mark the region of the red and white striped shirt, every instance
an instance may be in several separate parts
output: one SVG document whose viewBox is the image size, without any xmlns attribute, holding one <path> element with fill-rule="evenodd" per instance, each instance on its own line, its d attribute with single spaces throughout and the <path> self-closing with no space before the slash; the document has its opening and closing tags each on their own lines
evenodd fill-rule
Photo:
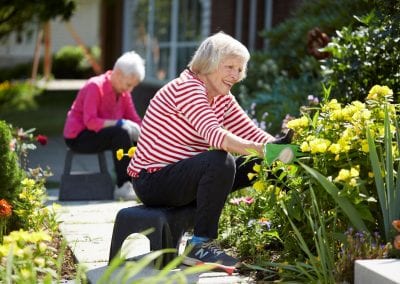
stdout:
<svg viewBox="0 0 400 284">
<path fill-rule="evenodd" d="M 204 83 L 188 70 L 184 70 L 179 77 L 170 82 L 158 91 L 152 99 L 147 110 L 142 122 L 141 132 L 136 151 L 128 167 L 128 174 L 135 178 L 142 169 L 153 172 L 168 165 L 193 156 L 213 148 L 220 149 L 224 138 L 228 131 L 244 139 L 256 142 L 267 142 L 275 139 L 271 135 L 258 128 L 239 105 L 232 94 L 215 97 L 211 103 L 208 101 L 206 88 Z"/>
</svg>

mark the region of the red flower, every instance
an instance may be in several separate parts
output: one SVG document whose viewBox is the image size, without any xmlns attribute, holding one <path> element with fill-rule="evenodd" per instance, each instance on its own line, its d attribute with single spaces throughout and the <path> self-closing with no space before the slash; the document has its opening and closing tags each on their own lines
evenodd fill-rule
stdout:
<svg viewBox="0 0 400 284">
<path fill-rule="evenodd" d="M 392 223 L 393 227 L 399 232 L 400 232 L 400 220 L 394 220 Z"/>
<path fill-rule="evenodd" d="M 400 235 L 397 235 L 394 240 L 393 243 L 393 244 L 396 249 L 400 249 Z"/>
<path fill-rule="evenodd" d="M 41 135 L 40 134 L 36 137 L 36 141 L 40 143 L 40 144 L 44 146 L 45 145 L 47 144 L 48 140 L 47 136 Z"/>
<path fill-rule="evenodd" d="M 1 199 L 0 202 L 0 217 L 7 217 L 11 216 L 12 211 L 12 207 L 5 199 Z"/>
</svg>

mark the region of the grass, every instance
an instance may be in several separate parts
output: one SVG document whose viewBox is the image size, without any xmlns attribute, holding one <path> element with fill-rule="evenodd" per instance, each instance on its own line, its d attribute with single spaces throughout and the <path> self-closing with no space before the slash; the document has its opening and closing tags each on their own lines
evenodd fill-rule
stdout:
<svg viewBox="0 0 400 284">
<path fill-rule="evenodd" d="M 20 127 L 26 130 L 32 128 L 36 129 L 35 133 L 50 136 L 57 136 L 62 135 L 63 128 L 66 116 L 67 113 L 76 95 L 77 91 L 44 91 L 41 95 L 36 98 L 37 106 L 35 109 L 20 111 L 11 110 L 9 111 L 0 113 L 0 120 L 4 120 L 16 127 Z"/>
</svg>

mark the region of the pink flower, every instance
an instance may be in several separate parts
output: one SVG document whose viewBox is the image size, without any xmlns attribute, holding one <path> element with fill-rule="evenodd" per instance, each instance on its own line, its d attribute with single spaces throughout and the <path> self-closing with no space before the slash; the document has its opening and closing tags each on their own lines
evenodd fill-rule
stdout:
<svg viewBox="0 0 400 284">
<path fill-rule="evenodd" d="M 40 134 L 36 137 L 36 141 L 40 143 L 40 144 L 44 146 L 45 145 L 47 144 L 48 140 L 47 136 L 45 136 Z"/>
<path fill-rule="evenodd" d="M 241 197 L 239 198 L 234 198 L 230 199 L 229 203 L 230 202 L 232 204 L 238 205 L 242 202 L 248 204 L 252 204 L 254 202 L 254 198 L 252 197 Z"/>
<path fill-rule="evenodd" d="M 252 197 L 243 197 L 243 200 L 241 200 L 247 204 L 252 204 L 254 202 L 254 198 Z"/>
<path fill-rule="evenodd" d="M 233 198 L 228 201 L 232 204 L 239 205 L 241 201 L 241 198 Z"/>
</svg>

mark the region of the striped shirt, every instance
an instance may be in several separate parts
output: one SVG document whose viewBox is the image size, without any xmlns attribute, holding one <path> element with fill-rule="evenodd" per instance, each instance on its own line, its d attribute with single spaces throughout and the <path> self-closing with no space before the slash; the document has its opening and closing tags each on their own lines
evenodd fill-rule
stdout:
<svg viewBox="0 0 400 284">
<path fill-rule="evenodd" d="M 149 172 L 153 172 L 161 168 L 184 159 L 192 157 L 202 152 L 207 151 L 210 147 L 220 149 L 225 136 L 228 131 L 244 139 L 256 142 L 264 142 L 275 140 L 271 135 L 258 128 L 239 105 L 232 94 L 216 96 L 209 103 L 205 84 L 200 80 L 189 70 L 184 70 L 180 76 L 167 84 L 158 91 L 152 99 L 143 119 L 140 136 L 135 154 L 128 167 L 128 175 L 137 177 L 142 168 Z"/>
</svg>

